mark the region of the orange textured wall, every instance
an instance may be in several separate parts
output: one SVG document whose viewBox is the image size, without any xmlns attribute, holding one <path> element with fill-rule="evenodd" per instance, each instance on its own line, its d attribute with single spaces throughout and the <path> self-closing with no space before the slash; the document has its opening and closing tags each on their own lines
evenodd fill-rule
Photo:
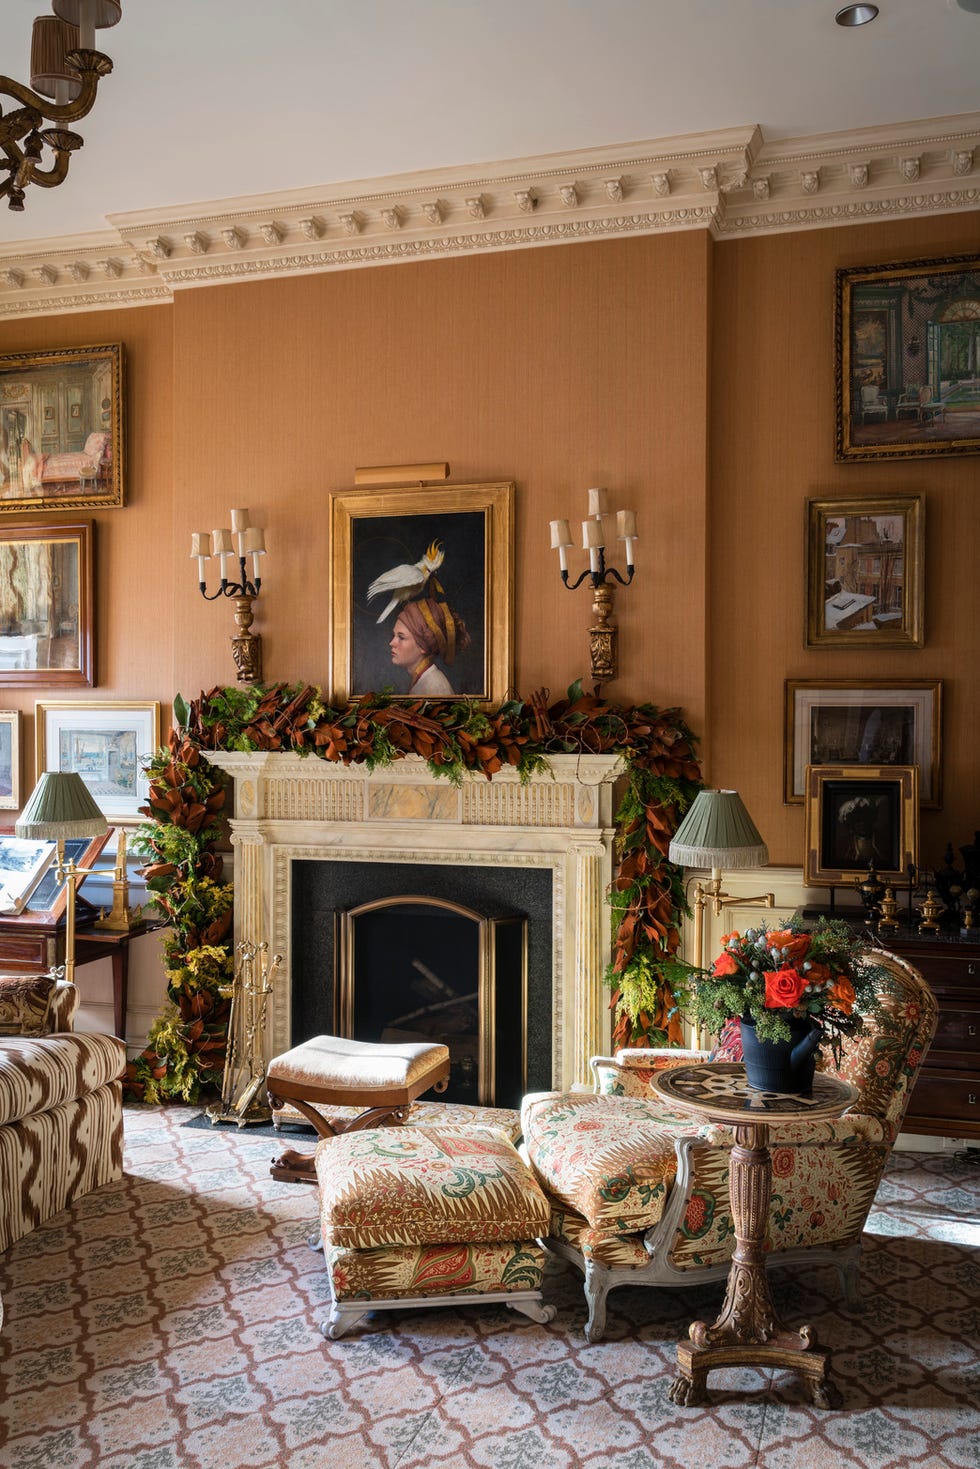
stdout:
<svg viewBox="0 0 980 1469">
<path fill-rule="evenodd" d="M 562 589 L 547 532 L 550 518 L 581 519 L 592 483 L 640 514 L 637 582 L 617 598 L 622 676 L 607 688 L 612 698 L 681 705 L 702 740 L 709 780 L 739 788 L 779 864 L 802 862 L 803 810 L 782 803 L 783 687 L 785 678 L 936 677 L 946 681 L 945 811 L 923 813 L 923 859 L 934 863 L 948 839 L 961 844 L 980 826 L 980 779 L 973 753 L 980 714 L 977 675 L 977 457 L 834 465 L 833 272 L 839 266 L 935 257 L 976 248 L 978 214 L 816 231 L 716 244 L 702 232 L 574 245 L 185 291 L 169 306 L 6 323 L 0 326 L 0 352 L 121 339 L 130 370 L 128 506 L 96 515 L 99 683 L 92 698 L 170 698 L 234 680 L 231 607 L 202 603 L 189 553 L 190 531 L 227 523 L 231 505 L 248 505 L 266 529 L 270 551 L 255 625 L 264 638 L 266 678 L 327 683 L 328 492 L 352 487 L 355 466 L 447 459 L 455 482 L 512 479 L 517 483 L 516 687 L 525 695 L 545 685 L 556 695 L 587 670 L 590 597 Z M 926 495 L 926 646 L 920 651 L 865 654 L 803 648 L 803 521 L 808 495 L 920 490 Z M 0 702 L 25 711 L 25 790 L 33 786 L 33 694 L 10 688 Z"/>
<path fill-rule="evenodd" d="M 921 860 L 925 866 L 940 863 L 947 840 L 961 846 L 980 825 L 980 769 L 975 755 L 980 712 L 977 629 L 980 618 L 978 458 L 970 456 L 834 464 L 834 305 L 835 269 L 976 252 L 978 215 L 964 214 L 904 223 L 819 230 L 727 243 L 716 251 L 712 415 L 710 670 L 707 724 L 712 733 L 711 782 L 738 788 L 767 840 L 772 862 L 801 865 L 804 845 L 803 809 L 782 803 L 784 679 L 942 678 L 945 698 L 944 774 L 945 810 L 922 812 Z M 921 492 L 925 495 L 925 646 L 920 650 L 860 651 L 804 648 L 804 505 L 808 497 Z"/>
<path fill-rule="evenodd" d="M 179 529 L 172 563 L 178 685 L 185 694 L 235 677 L 227 641 L 233 628 L 231 609 L 201 603 L 188 557 L 190 531 L 228 524 L 228 507 L 244 503 L 267 529 L 268 555 L 255 627 L 263 636 L 266 679 L 328 681 L 328 491 L 352 487 L 355 466 L 447 460 L 454 482 L 516 481 L 516 687 L 525 695 L 544 685 L 557 697 L 575 677 L 587 675 L 591 599 L 584 587 L 571 595 L 560 584 L 557 555 L 549 549 L 548 520 L 584 518 L 589 485 L 607 485 L 613 506 L 633 506 L 639 513 L 638 581 L 617 599 L 622 677 L 606 689 L 614 698 L 683 704 L 697 727 L 704 725 L 703 527 L 706 486 L 707 301 L 710 243 L 703 234 L 680 234 L 336 273 L 180 293 L 175 303 L 175 430 L 174 523 Z M 570 563 L 586 564 L 578 549 Z"/>
</svg>

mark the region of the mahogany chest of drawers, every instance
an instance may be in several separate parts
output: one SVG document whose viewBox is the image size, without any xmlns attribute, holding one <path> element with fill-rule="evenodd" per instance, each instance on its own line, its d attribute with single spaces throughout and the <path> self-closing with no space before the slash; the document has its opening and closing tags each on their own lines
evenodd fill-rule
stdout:
<svg viewBox="0 0 980 1469">
<path fill-rule="evenodd" d="M 938 1028 L 917 1080 L 902 1125 L 902 1132 L 980 1140 L 980 943 L 941 935 L 926 936 L 901 929 L 897 935 L 879 939 L 880 945 L 905 959 L 921 973 L 937 997 L 939 1007 Z"/>
</svg>

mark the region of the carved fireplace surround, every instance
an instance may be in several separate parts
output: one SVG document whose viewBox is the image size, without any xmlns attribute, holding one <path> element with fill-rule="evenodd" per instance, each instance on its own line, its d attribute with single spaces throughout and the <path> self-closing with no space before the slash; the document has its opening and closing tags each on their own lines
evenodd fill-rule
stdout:
<svg viewBox="0 0 980 1469">
<path fill-rule="evenodd" d="M 294 862 L 390 862 L 550 869 L 552 876 L 552 1085 L 562 1089 L 589 1082 L 589 1056 L 609 1051 L 608 992 L 601 979 L 610 957 L 610 916 L 606 895 L 613 871 L 614 818 L 623 766 L 618 756 L 552 755 L 551 774 L 535 775 L 524 787 L 510 767 L 492 777 L 467 777 L 460 789 L 433 775 L 421 759 L 410 756 L 375 772 L 285 753 L 208 752 L 208 760 L 231 776 L 234 790 L 231 828 L 234 853 L 235 939 L 267 940 L 271 952 L 283 955 L 282 975 L 273 992 L 266 1034 L 266 1055 L 277 1055 L 291 1046 L 292 871 Z"/>
</svg>

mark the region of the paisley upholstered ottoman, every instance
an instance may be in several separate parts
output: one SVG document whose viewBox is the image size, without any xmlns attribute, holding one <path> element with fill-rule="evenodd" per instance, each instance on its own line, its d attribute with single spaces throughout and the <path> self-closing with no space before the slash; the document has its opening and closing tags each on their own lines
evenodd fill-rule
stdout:
<svg viewBox="0 0 980 1469">
<path fill-rule="evenodd" d="M 446 1130 L 416 1126 L 353 1131 L 319 1142 L 315 1157 L 320 1196 L 321 1230 L 331 1296 L 331 1310 L 320 1329 L 331 1340 L 341 1336 L 360 1318 L 372 1310 L 456 1304 L 503 1303 L 540 1323 L 552 1320 L 556 1308 L 542 1304 L 540 1289 L 545 1256 L 536 1239 L 549 1231 L 549 1203 L 508 1137 L 492 1129 Z"/>
</svg>

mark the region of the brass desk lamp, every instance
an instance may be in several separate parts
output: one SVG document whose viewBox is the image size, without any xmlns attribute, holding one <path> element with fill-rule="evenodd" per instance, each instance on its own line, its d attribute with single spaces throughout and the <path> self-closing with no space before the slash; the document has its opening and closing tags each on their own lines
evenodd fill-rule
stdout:
<svg viewBox="0 0 980 1469">
<path fill-rule="evenodd" d="M 45 772 L 41 776 L 15 828 L 16 836 L 37 840 L 57 840 L 57 877 L 66 884 L 65 978 L 73 983 L 75 964 L 76 893 L 79 879 L 108 869 L 79 868 L 71 857 L 65 862 L 64 843 L 67 839 L 95 837 L 108 830 L 106 819 L 89 792 L 80 775 L 75 772 Z"/>
<path fill-rule="evenodd" d="M 774 893 L 768 893 L 746 898 L 722 892 L 721 870 L 757 867 L 769 862 L 767 847 L 736 791 L 711 789 L 699 792 L 669 846 L 669 860 L 685 867 L 710 868 L 711 876 L 707 883 L 697 880 L 694 889 L 694 959 L 698 968 L 704 968 L 703 940 L 705 907 L 710 903 L 715 917 L 720 916 L 725 902 L 759 903 L 770 909 L 774 904 Z"/>
</svg>

